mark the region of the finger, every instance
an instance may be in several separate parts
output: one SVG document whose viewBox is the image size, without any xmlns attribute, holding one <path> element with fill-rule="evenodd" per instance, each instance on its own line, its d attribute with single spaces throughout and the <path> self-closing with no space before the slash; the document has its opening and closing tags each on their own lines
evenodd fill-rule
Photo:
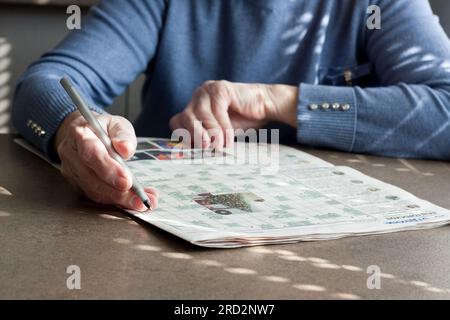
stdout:
<svg viewBox="0 0 450 320">
<path fill-rule="evenodd" d="M 172 117 L 169 122 L 170 129 L 173 131 L 177 130 L 178 129 L 183 128 L 181 122 L 180 117 L 181 119 L 181 113 L 178 113 Z"/>
<path fill-rule="evenodd" d="M 228 111 L 230 105 L 231 99 L 228 93 L 228 90 L 224 82 L 218 81 L 215 85 L 211 86 L 210 85 L 211 108 L 215 118 L 219 124 L 223 131 L 224 139 L 224 146 L 229 147 L 233 145 L 234 141 L 234 132 L 233 128 Z"/>
<path fill-rule="evenodd" d="M 114 188 L 100 179 L 92 169 L 83 165 L 80 161 L 67 162 L 68 170 L 72 172 L 77 172 L 77 175 L 71 175 L 77 186 L 78 186 L 88 198 L 98 203 L 115 205 L 125 209 L 140 211 L 145 211 L 146 207 L 131 189 L 125 191 L 121 191 Z M 137 197 L 140 201 L 135 201 Z"/>
<path fill-rule="evenodd" d="M 240 129 L 244 131 L 248 130 L 249 129 L 256 128 L 262 126 L 264 123 L 264 121 L 258 120 L 252 120 L 245 117 L 234 111 L 230 110 L 229 114 L 232 125 L 234 129 L 235 130 Z"/>
<path fill-rule="evenodd" d="M 216 119 L 212 111 L 211 106 L 211 99 L 208 91 L 202 89 L 192 102 L 192 109 L 197 119 L 201 121 L 203 127 L 205 128 L 208 135 L 208 140 L 211 141 L 212 147 L 219 148 L 223 147 L 224 139 L 223 134 L 223 130 L 219 123 Z"/>
<path fill-rule="evenodd" d="M 125 159 L 130 159 L 135 152 L 137 144 L 137 140 L 134 129 L 131 123 L 127 119 L 118 116 L 114 116 L 109 118 L 108 125 L 108 134 L 110 137 L 113 144 L 115 150 Z"/>
<path fill-rule="evenodd" d="M 156 196 L 157 197 L 161 196 L 160 195 L 159 193 L 155 188 L 151 187 L 145 187 L 144 190 L 145 191 L 148 193 L 150 193 Z"/>
<path fill-rule="evenodd" d="M 146 187 L 148 188 L 144 188 L 145 192 L 146 192 L 148 197 L 149 197 L 152 209 L 153 210 L 157 208 L 158 206 L 158 200 L 159 194 L 154 188 Z"/>
<path fill-rule="evenodd" d="M 181 112 L 172 117 L 169 122 L 169 125 L 172 131 L 172 139 L 180 141 L 178 145 L 179 148 L 188 149 L 189 149 L 194 145 L 194 141 L 192 141 L 192 136 L 190 131 L 185 128 L 182 122 L 182 118 L 184 117 L 183 112 Z"/>
<path fill-rule="evenodd" d="M 147 211 L 148 209 L 144 204 L 142 200 L 134 193 L 131 193 L 131 203 L 130 207 L 122 206 L 125 209 L 129 209 L 141 212 Z M 150 205 L 152 210 L 156 208 L 157 207 L 153 204 L 155 203 L 154 196 L 152 195 L 148 195 L 150 201 Z"/>
<path fill-rule="evenodd" d="M 153 188 L 152 188 L 146 187 L 148 188 L 144 188 L 144 190 L 149 198 L 151 209 L 152 210 L 156 209 L 158 206 L 158 195 L 157 191 Z M 132 210 L 141 211 L 147 211 L 148 209 L 144 204 L 142 200 L 134 193 L 132 195 Z"/>
<path fill-rule="evenodd" d="M 175 131 L 179 129 L 184 129 L 188 131 L 189 137 L 184 134 L 182 135 L 183 139 L 183 144 L 187 147 L 195 146 L 196 147 L 208 147 L 210 142 L 209 137 L 206 131 L 204 130 L 199 121 L 191 112 L 186 110 L 177 114 L 171 118 L 169 124 L 172 131 Z M 201 132 L 200 134 L 197 132 Z"/>
<path fill-rule="evenodd" d="M 191 107 L 188 106 L 185 110 L 181 115 L 181 123 L 182 127 L 189 131 L 191 135 L 194 147 L 205 148 L 209 146 L 211 142 L 208 134 L 205 128 L 203 127 L 201 122 L 195 115 L 192 111 Z"/>
<path fill-rule="evenodd" d="M 213 111 L 217 119 L 221 126 L 224 139 L 223 146 L 228 147 L 232 147 L 234 143 L 234 129 L 229 116 L 228 111 L 227 113 L 223 107 L 213 107 Z"/>
<path fill-rule="evenodd" d="M 90 129 L 86 127 L 77 127 L 75 140 L 76 142 L 77 156 L 75 161 L 80 161 L 94 171 L 98 177 L 106 183 L 115 188 L 122 191 L 125 191 L 131 188 L 132 183 L 131 178 L 126 170 L 108 154 L 106 148 Z"/>
<path fill-rule="evenodd" d="M 79 158 L 77 150 L 71 149 L 64 153 L 63 157 L 61 158 L 62 162 L 63 172 L 71 180 L 80 188 L 84 191 L 92 190 L 97 190 L 100 192 L 104 189 L 102 180 L 98 177 L 96 173 L 82 162 Z M 99 181 L 101 181 L 101 185 Z"/>
</svg>

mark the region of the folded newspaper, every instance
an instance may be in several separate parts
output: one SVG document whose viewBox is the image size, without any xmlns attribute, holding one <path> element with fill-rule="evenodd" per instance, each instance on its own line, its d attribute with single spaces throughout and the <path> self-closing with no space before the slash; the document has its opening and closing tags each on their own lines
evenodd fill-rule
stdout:
<svg viewBox="0 0 450 320">
<path fill-rule="evenodd" d="M 154 138 L 139 138 L 138 149 L 135 155 L 127 164 L 143 185 L 155 187 L 160 192 L 159 207 L 155 210 L 142 213 L 128 210 L 134 216 L 196 245 L 208 247 L 225 248 L 304 241 L 335 239 L 344 237 L 437 227 L 450 222 L 450 211 L 418 198 L 401 189 L 365 175 L 349 167 L 335 166 L 318 158 L 296 149 L 280 145 L 237 143 L 234 148 L 218 152 L 208 150 L 188 149 L 173 141 Z M 18 139 L 19 144 L 36 153 L 24 140 Z"/>
</svg>

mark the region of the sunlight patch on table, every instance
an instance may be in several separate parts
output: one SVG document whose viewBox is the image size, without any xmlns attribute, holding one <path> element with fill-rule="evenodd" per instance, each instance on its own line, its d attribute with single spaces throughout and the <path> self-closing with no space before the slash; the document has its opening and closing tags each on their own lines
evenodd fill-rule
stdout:
<svg viewBox="0 0 450 320">
<path fill-rule="evenodd" d="M 156 246 L 148 245 L 144 244 L 140 244 L 135 246 L 136 249 L 144 251 L 149 251 L 154 252 L 161 251 L 161 248 Z"/>
<path fill-rule="evenodd" d="M 173 259 L 178 259 L 185 260 L 192 259 L 192 256 L 188 254 L 184 253 L 174 252 L 165 252 L 160 254 L 162 255 L 162 256 Z"/>
<path fill-rule="evenodd" d="M 0 217 L 6 217 L 11 216 L 11 214 L 7 212 L 3 211 L 0 211 Z"/>
<path fill-rule="evenodd" d="M 270 276 L 261 276 L 260 279 L 266 281 L 278 283 L 286 283 L 290 281 L 289 279 L 284 277 L 272 275 L 273 276 L 268 275 Z"/>
<path fill-rule="evenodd" d="M 230 273 L 236 274 L 247 275 L 251 275 L 256 274 L 258 273 L 254 270 L 245 268 L 225 268 L 224 270 Z"/>
<path fill-rule="evenodd" d="M 297 284 L 292 286 L 295 287 L 293 288 L 303 291 L 321 292 L 327 291 L 326 290 L 326 288 L 322 286 L 311 284 Z"/>
<path fill-rule="evenodd" d="M 114 238 L 113 241 L 120 244 L 131 244 L 132 242 L 131 240 L 122 238 Z"/>
<path fill-rule="evenodd" d="M 10 191 L 5 188 L 1 186 L 0 187 L 0 195 L 8 196 L 12 196 L 13 195 Z"/>
</svg>

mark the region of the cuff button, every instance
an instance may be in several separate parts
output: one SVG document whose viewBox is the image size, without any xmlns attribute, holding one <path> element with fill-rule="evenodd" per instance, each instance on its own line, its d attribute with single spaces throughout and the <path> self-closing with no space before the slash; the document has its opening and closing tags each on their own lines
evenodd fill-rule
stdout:
<svg viewBox="0 0 450 320">
<path fill-rule="evenodd" d="M 345 104 L 341 106 L 341 108 L 343 111 L 347 111 L 351 108 L 349 104 Z"/>
<path fill-rule="evenodd" d="M 331 107 L 332 107 L 333 110 L 338 110 L 340 108 L 340 104 L 336 103 L 333 103 Z"/>
<path fill-rule="evenodd" d="M 321 106 L 322 109 L 325 110 L 329 110 L 330 106 L 329 103 L 323 103 Z"/>
<path fill-rule="evenodd" d="M 310 104 L 309 106 L 309 110 L 314 111 L 318 109 L 318 105 L 316 104 Z"/>
</svg>

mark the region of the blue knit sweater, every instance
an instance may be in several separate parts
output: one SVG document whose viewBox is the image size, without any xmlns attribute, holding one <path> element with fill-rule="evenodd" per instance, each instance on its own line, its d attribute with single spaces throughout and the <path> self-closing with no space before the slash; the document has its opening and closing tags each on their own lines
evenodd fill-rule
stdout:
<svg viewBox="0 0 450 320">
<path fill-rule="evenodd" d="M 80 88 L 92 107 L 98 111 L 107 106 L 140 74 L 145 73 L 146 81 L 142 91 L 142 111 L 134 126 L 139 136 L 166 136 L 170 134 L 169 119 L 187 105 L 195 88 L 207 80 L 223 79 L 236 82 L 289 84 L 299 86 L 297 131 L 278 124 L 270 124 L 281 128 L 283 142 L 336 149 L 345 151 L 393 156 L 450 159 L 450 43 L 426 0 L 126 0 L 105 0 L 92 9 L 81 30 L 74 31 L 55 48 L 29 67 L 19 81 L 13 107 L 13 123 L 20 133 L 48 155 L 52 155 L 52 139 L 63 118 L 75 108 L 57 81 L 64 74 L 69 75 Z M 367 29 L 368 6 L 375 4 L 381 9 L 381 29 Z M 349 106 L 347 111 L 321 108 L 324 103 Z"/>
</svg>

